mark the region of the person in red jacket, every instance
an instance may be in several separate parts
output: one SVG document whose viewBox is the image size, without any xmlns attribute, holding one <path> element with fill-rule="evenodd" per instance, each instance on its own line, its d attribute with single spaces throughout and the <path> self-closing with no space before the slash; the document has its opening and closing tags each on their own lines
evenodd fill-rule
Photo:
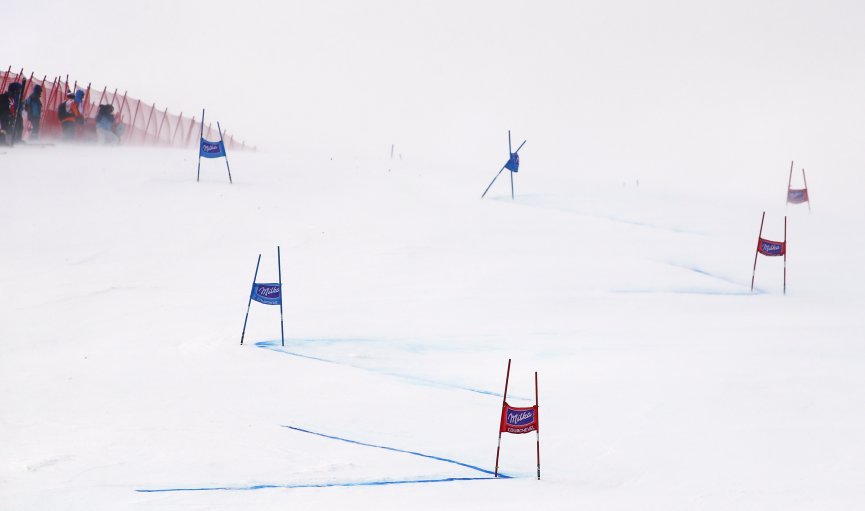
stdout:
<svg viewBox="0 0 865 511">
<path fill-rule="evenodd" d="M 69 92 L 65 101 L 58 106 L 58 118 L 61 123 L 63 139 L 67 141 L 71 141 L 75 139 L 75 130 L 76 125 L 82 118 L 78 105 L 72 92 Z"/>
</svg>

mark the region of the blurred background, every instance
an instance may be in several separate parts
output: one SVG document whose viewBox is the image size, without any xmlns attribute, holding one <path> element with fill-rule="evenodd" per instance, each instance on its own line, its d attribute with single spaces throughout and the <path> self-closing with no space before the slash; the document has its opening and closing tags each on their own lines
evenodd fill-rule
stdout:
<svg viewBox="0 0 865 511">
<path fill-rule="evenodd" d="M 525 150 L 535 166 L 573 167 L 574 172 L 628 177 L 645 167 L 672 179 L 738 179 L 770 168 L 783 178 L 791 159 L 823 172 L 861 168 L 865 126 L 865 32 L 861 28 L 865 4 L 853 1 L 545 1 L 314 1 L 302 2 L 155 0 L 135 5 L 105 0 L 13 2 L 4 7 L 7 22 L 0 64 L 51 76 L 66 73 L 99 89 L 106 85 L 173 111 L 199 114 L 202 107 L 237 136 L 270 152 L 346 157 L 387 157 L 392 143 L 402 155 L 438 165 L 478 165 L 505 158 L 505 133 L 512 128 L 515 138 L 529 140 Z"/>
</svg>

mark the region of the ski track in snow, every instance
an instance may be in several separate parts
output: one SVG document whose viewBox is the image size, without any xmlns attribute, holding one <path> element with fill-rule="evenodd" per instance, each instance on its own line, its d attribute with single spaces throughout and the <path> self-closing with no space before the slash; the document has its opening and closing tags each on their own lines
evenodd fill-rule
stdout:
<svg viewBox="0 0 865 511">
<path fill-rule="evenodd" d="M 724 290 L 705 288 L 693 288 L 671 289 L 666 288 L 624 289 L 615 290 L 616 293 L 653 294 L 651 293 L 668 294 L 691 294 L 721 296 L 742 296 L 763 294 L 765 292 L 756 287 L 751 291 L 747 289 L 739 282 L 724 276 L 712 273 L 697 266 L 682 264 L 666 261 L 661 261 L 661 263 L 672 267 L 686 270 L 733 286 L 738 289 Z"/>
<path fill-rule="evenodd" d="M 471 387 L 450 382 L 445 382 L 392 371 L 387 369 L 369 367 L 340 360 L 326 358 L 309 354 L 301 353 L 287 349 L 288 345 L 293 343 L 295 347 L 299 347 L 299 343 L 324 342 L 334 342 L 334 340 L 286 340 L 287 347 L 279 345 L 280 341 L 274 340 L 256 342 L 257 347 L 292 356 L 333 364 L 345 366 L 399 379 L 413 384 L 439 388 L 457 389 L 489 396 L 503 397 L 503 393 Z M 515 401 L 530 401 L 530 398 L 510 394 L 509 398 Z M 352 342 L 346 340 L 342 342 Z"/>
<path fill-rule="evenodd" d="M 450 459 L 421 453 L 392 447 L 368 443 L 359 441 L 312 431 L 289 425 L 283 425 L 282 427 L 296 431 L 331 439 L 353 444 L 386 450 L 394 452 L 398 452 L 435 460 L 458 465 L 464 467 L 490 475 L 494 475 L 494 472 L 469 464 Z M 498 475 L 502 478 L 510 478 L 512 477 L 502 474 Z"/>
<path fill-rule="evenodd" d="M 406 484 L 420 484 L 464 481 L 487 480 L 496 478 L 494 472 L 466 463 L 451 459 L 398 448 L 364 442 L 313 431 L 284 424 L 282 427 L 295 431 L 361 446 L 379 449 L 416 456 L 446 463 L 453 464 L 486 474 L 485 476 L 471 477 L 424 478 L 410 479 L 361 481 L 310 483 L 286 484 L 267 484 L 243 486 L 224 486 L 173 488 L 138 489 L 134 491 L 141 493 L 192 492 L 209 491 L 246 491 L 266 489 L 289 489 L 368 486 L 380 486 Z M 509 479 L 514 478 L 503 473 L 498 473 L 498 479 Z"/>
<path fill-rule="evenodd" d="M 614 215 L 594 213 L 578 209 L 561 204 L 562 201 L 548 200 L 551 195 L 540 194 L 530 195 L 523 195 L 520 200 L 508 201 L 504 198 L 494 198 L 493 200 L 505 202 L 512 202 L 521 206 L 558 211 L 575 215 L 645 228 L 681 234 L 697 236 L 710 236 L 707 232 L 668 226 L 625 218 Z"/>
<path fill-rule="evenodd" d="M 496 479 L 488 475 L 487 477 L 462 477 L 431 479 L 380 480 L 376 481 L 348 482 L 319 483 L 275 485 L 270 484 L 262 485 L 189 488 L 142 489 L 134 490 L 140 493 L 192 492 L 211 491 L 248 491 L 266 489 L 291 489 L 314 488 L 343 487 L 372 486 L 379 486 L 409 484 L 440 483 L 444 482 L 489 480 Z"/>
</svg>

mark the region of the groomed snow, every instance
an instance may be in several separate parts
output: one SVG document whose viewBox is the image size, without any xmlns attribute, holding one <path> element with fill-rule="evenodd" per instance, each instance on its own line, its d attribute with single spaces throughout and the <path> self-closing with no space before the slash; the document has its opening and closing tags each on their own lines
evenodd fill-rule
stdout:
<svg viewBox="0 0 865 511">
<path fill-rule="evenodd" d="M 579 509 L 856 509 L 865 505 L 865 398 L 863 188 L 861 161 L 805 162 L 814 207 L 783 205 L 789 161 L 780 158 L 771 166 L 675 177 L 659 166 L 634 166 L 614 174 L 551 164 L 533 145 L 531 134 L 514 133 L 528 139 L 513 201 L 505 173 L 482 201 L 480 194 L 506 156 L 504 151 L 474 155 L 473 164 L 386 158 L 355 158 L 310 150 L 306 155 L 271 152 L 230 154 L 234 184 L 229 186 L 221 160 L 203 161 L 201 183 L 195 183 L 195 151 L 59 147 L 0 149 L 0 255 L 0 508 L 11 511 L 42 509 Z M 540 375 L 542 481 L 535 480 L 535 436 L 504 437 L 500 470 L 510 479 L 490 480 L 507 358 L 513 359 L 508 401 L 522 406 L 532 402 L 534 370 Z M 276 245 L 281 247 L 285 302 L 285 347 L 279 346 L 279 308 L 253 303 L 244 347 L 239 342 L 255 260 L 262 253 L 259 282 L 277 280 Z M 760 257 L 754 293 L 748 292 L 759 221 L 766 210 L 765 237 L 779 240 L 788 214 L 788 295 L 782 296 L 782 260 Z"/>
</svg>

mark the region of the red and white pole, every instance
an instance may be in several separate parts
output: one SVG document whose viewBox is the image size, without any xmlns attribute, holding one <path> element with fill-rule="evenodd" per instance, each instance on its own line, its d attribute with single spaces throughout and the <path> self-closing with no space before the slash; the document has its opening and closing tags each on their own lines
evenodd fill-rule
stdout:
<svg viewBox="0 0 865 511">
<path fill-rule="evenodd" d="M 810 199 L 810 195 L 808 191 L 807 181 L 806 179 L 805 170 L 804 168 L 802 169 L 804 188 L 805 186 L 805 191 L 807 198 L 807 202 L 809 211 L 809 215 L 811 212 Z"/>
<path fill-rule="evenodd" d="M 539 418 L 536 414 L 535 419 L 538 424 L 536 431 L 536 441 L 537 463 L 537 477 L 540 481 L 540 459 L 539 436 Z M 535 409 L 536 407 L 535 413 L 538 414 L 538 409 L 539 405 L 538 398 L 538 383 L 537 372 L 535 372 L 535 392 L 536 400 Z"/>
<path fill-rule="evenodd" d="M 784 260 L 783 283 L 783 294 L 786 295 L 786 278 L 787 270 L 786 272 L 787 250 L 787 218 L 785 215 L 784 222 Z"/>
<path fill-rule="evenodd" d="M 755 252 L 754 266 L 753 266 L 751 286 L 751 292 L 753 292 L 755 276 L 757 260 L 759 253 L 759 245 L 762 238 L 762 232 L 763 224 L 765 217 L 765 210 L 762 215 L 760 229 L 758 236 L 758 243 L 757 248 Z"/>
<path fill-rule="evenodd" d="M 499 423 L 498 442 L 495 466 L 494 477 L 498 478 L 497 477 L 500 453 L 501 441 L 502 434 L 501 429 L 501 422 Z M 509 379 L 509 374 L 511 363 L 511 359 L 509 359 L 507 368 L 505 388 L 503 398 L 502 410 L 504 410 L 506 401 L 507 391 Z M 501 421 L 501 414 L 500 416 L 500 421 Z"/>
</svg>

